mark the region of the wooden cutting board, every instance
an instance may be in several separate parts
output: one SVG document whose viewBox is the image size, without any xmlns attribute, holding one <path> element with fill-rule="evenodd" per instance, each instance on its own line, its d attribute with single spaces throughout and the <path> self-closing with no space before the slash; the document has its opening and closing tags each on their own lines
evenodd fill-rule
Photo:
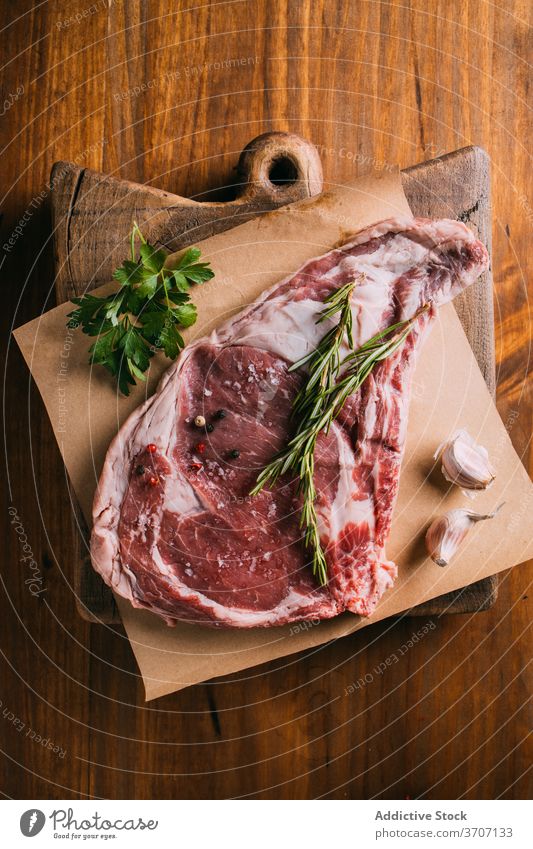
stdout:
<svg viewBox="0 0 533 849">
<path fill-rule="evenodd" d="M 128 237 L 134 219 L 151 242 L 173 251 L 235 226 L 260 213 L 319 193 L 322 189 L 322 168 L 316 147 L 298 136 L 286 133 L 267 133 L 255 139 L 243 150 L 236 168 L 236 178 L 227 201 L 197 202 L 154 188 L 110 177 L 67 162 L 54 163 L 51 175 L 57 303 L 61 303 L 109 281 L 113 271 L 128 253 Z M 457 218 L 468 224 L 479 238 L 491 249 L 490 179 L 488 157 L 480 148 L 468 147 L 402 171 L 405 192 L 413 213 L 420 216 Z M 88 546 L 88 530 L 72 492 L 72 561 L 74 569 L 73 583 L 79 615 L 90 621 L 111 624 L 121 623 L 111 592 L 91 567 Z M 490 391 L 495 394 L 495 368 L 492 287 L 491 270 L 455 301 L 457 311 Z M 475 612 L 489 608 L 496 600 L 498 581 L 496 575 L 413 608 L 410 615 L 428 615 Z"/>
</svg>

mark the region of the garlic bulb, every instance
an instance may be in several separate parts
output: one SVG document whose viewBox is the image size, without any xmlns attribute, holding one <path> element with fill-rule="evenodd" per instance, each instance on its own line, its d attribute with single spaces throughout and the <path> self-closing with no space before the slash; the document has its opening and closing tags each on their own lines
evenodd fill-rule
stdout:
<svg viewBox="0 0 533 849">
<path fill-rule="evenodd" d="M 491 514 L 479 514 L 469 510 L 461 509 L 455 509 L 435 519 L 428 529 L 425 537 L 427 551 L 433 561 L 440 566 L 446 566 L 467 534 L 472 525 L 479 521 L 493 518 L 503 505 L 500 504 Z"/>
<path fill-rule="evenodd" d="M 482 446 L 478 445 L 464 428 L 455 432 L 449 440 L 441 444 L 434 455 L 435 460 L 440 454 L 442 465 L 442 472 L 446 480 L 461 487 L 466 490 L 485 490 L 491 485 L 495 477 L 495 472 L 490 463 L 487 450 Z"/>
</svg>

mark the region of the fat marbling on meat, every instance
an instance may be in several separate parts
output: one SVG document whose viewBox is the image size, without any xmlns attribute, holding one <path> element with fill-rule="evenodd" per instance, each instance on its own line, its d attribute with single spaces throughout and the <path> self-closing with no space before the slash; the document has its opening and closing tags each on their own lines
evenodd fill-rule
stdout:
<svg viewBox="0 0 533 849">
<path fill-rule="evenodd" d="M 396 577 L 396 567 L 385 554 L 398 487 L 407 423 L 411 376 L 420 345 L 440 306 L 458 295 L 488 267 L 487 250 L 461 222 L 403 218 L 384 221 L 357 234 L 350 242 L 310 261 L 208 337 L 190 344 L 163 377 L 155 394 L 128 418 L 108 450 L 94 502 L 91 562 L 109 586 L 137 607 L 149 609 L 172 624 L 177 620 L 241 628 L 279 625 L 300 620 L 330 618 L 344 611 L 368 616 Z M 295 481 L 289 477 L 252 498 L 248 495 L 260 470 L 285 446 L 291 434 L 290 407 L 305 375 L 287 369 L 316 345 L 329 326 L 316 323 L 326 296 L 354 278 L 357 282 L 351 300 L 356 348 L 393 322 L 413 317 L 423 304 L 430 308 L 417 317 L 402 348 L 375 368 L 358 392 L 350 397 L 328 433 L 318 437 L 315 456 L 316 507 L 328 566 L 328 586 L 319 587 L 310 569 L 311 552 L 303 546 Z M 198 429 L 193 422 L 198 415 L 205 417 L 209 429 Z"/>
</svg>

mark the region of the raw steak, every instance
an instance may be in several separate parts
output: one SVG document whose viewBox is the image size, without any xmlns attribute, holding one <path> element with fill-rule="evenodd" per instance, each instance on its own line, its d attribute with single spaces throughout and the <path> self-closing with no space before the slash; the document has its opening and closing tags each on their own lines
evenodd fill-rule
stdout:
<svg viewBox="0 0 533 849">
<path fill-rule="evenodd" d="M 111 587 L 137 607 L 150 609 L 172 624 L 177 620 L 233 627 L 272 626 L 299 620 L 330 618 L 344 611 L 368 616 L 396 576 L 396 567 L 384 554 L 397 492 L 406 432 L 411 374 L 421 339 L 434 318 L 435 308 L 456 296 L 488 267 L 487 251 L 463 224 L 447 220 L 393 219 L 359 233 L 351 242 L 311 261 L 211 335 L 189 346 L 163 377 L 155 395 L 130 416 L 110 446 L 95 499 L 91 550 L 94 567 Z M 248 494 L 261 468 L 289 441 L 291 404 L 304 376 L 287 368 L 317 344 L 329 327 L 315 322 L 327 295 L 352 279 L 359 279 L 352 300 L 356 347 L 393 322 L 413 316 L 421 305 L 431 304 L 416 320 L 402 348 L 375 369 L 359 391 L 350 398 L 328 434 L 318 437 L 316 453 L 317 508 L 328 565 L 328 585 L 320 588 L 310 572 L 310 553 L 302 544 L 295 481 L 289 479 L 251 499 Z M 206 418 L 208 432 L 193 425 L 198 414 Z"/>
</svg>

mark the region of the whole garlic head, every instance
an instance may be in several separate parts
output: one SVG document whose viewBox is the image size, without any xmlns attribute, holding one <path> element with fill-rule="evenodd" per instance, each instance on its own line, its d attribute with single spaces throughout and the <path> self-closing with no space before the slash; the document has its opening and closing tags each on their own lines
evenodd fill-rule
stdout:
<svg viewBox="0 0 533 849">
<path fill-rule="evenodd" d="M 490 462 L 487 450 L 482 446 L 478 445 L 464 428 L 454 433 L 449 440 L 441 444 L 434 455 L 435 460 L 440 456 L 442 472 L 447 481 L 457 485 L 466 490 L 485 490 L 491 485 L 495 478 L 495 472 Z"/>
<path fill-rule="evenodd" d="M 491 514 L 479 514 L 472 511 L 459 508 L 450 511 L 434 520 L 426 532 L 426 548 L 432 560 L 439 566 L 446 566 L 452 557 L 472 526 L 477 522 L 493 518 L 503 505 L 500 504 Z"/>
</svg>

